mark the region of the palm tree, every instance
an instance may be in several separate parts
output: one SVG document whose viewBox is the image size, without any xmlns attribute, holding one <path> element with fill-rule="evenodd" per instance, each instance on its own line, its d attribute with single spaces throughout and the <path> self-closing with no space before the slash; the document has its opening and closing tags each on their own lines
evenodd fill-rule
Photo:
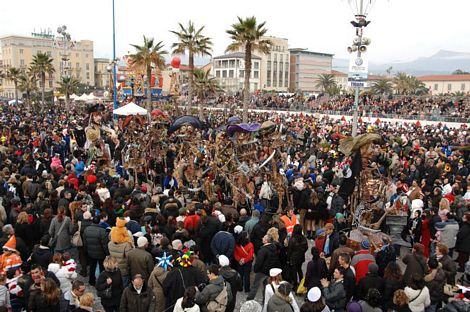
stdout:
<svg viewBox="0 0 470 312">
<path fill-rule="evenodd" d="M 398 94 L 406 94 L 408 90 L 408 87 L 409 79 L 407 74 L 403 72 L 397 72 L 393 81 L 395 88 Z"/>
<path fill-rule="evenodd" d="M 193 74 L 195 81 L 195 89 L 198 97 L 199 103 L 199 116 L 202 121 L 203 115 L 203 101 L 206 96 L 210 94 L 222 91 L 215 77 L 209 77 L 210 70 L 205 71 L 201 70 L 195 70 Z"/>
<path fill-rule="evenodd" d="M 164 55 L 169 53 L 163 49 L 163 42 L 161 41 L 154 45 L 154 38 L 148 38 L 144 35 L 144 41 L 142 46 L 132 44 L 130 45 L 136 49 L 136 53 L 131 55 L 130 56 L 132 64 L 140 68 L 146 72 L 147 80 L 147 101 L 149 108 L 151 104 L 151 81 L 152 65 L 154 65 L 158 71 L 162 70 L 165 66 L 165 62 Z"/>
<path fill-rule="evenodd" d="M 15 89 L 15 103 L 18 104 L 18 85 L 21 73 L 21 70 L 17 68 L 13 67 L 9 67 L 11 68 L 8 68 L 6 73 L 5 75 L 6 79 L 11 81 L 14 83 Z"/>
<path fill-rule="evenodd" d="M 36 91 L 37 91 L 37 78 L 33 71 L 32 72 L 31 68 L 25 73 L 24 73 L 20 76 L 19 83 L 19 90 L 26 93 L 26 99 L 28 107 L 28 109 L 30 109 L 31 101 L 31 94 Z"/>
<path fill-rule="evenodd" d="M 189 74 L 188 110 L 190 113 L 191 109 L 193 92 L 194 76 L 193 78 L 194 70 L 194 56 L 199 55 L 203 56 L 206 55 L 210 56 L 210 54 L 212 43 L 210 38 L 202 35 L 202 33 L 204 26 L 196 30 L 194 23 L 190 20 L 186 29 L 181 23 L 179 23 L 180 31 L 169 31 L 178 37 L 179 43 L 172 43 L 173 54 L 184 54 L 188 50 L 190 76 Z"/>
<path fill-rule="evenodd" d="M 80 84 L 80 81 L 74 78 L 70 77 L 61 77 L 61 79 L 59 82 L 59 92 L 65 95 L 65 104 L 67 111 L 71 93 L 72 94 L 78 92 Z"/>
<path fill-rule="evenodd" d="M 238 23 L 233 24 L 231 29 L 226 31 L 230 36 L 232 43 L 227 47 L 226 51 L 239 51 L 240 49 L 244 49 L 245 55 L 244 85 L 243 100 L 243 121 L 248 122 L 248 107 L 249 101 L 250 81 L 252 62 L 252 53 L 256 51 L 266 54 L 270 52 L 271 40 L 261 39 L 266 33 L 265 22 L 258 24 L 255 16 L 252 17 L 242 18 L 238 17 Z"/>
<path fill-rule="evenodd" d="M 319 74 L 316 80 L 316 87 L 320 89 L 325 93 L 329 95 L 333 95 L 333 91 L 336 89 L 337 85 L 336 81 L 333 74 Z"/>
<path fill-rule="evenodd" d="M 393 92 L 393 87 L 392 83 L 388 80 L 379 80 L 375 82 L 374 82 L 372 86 L 371 87 L 371 91 L 375 94 L 377 95 L 390 94 Z"/>
<path fill-rule="evenodd" d="M 46 53 L 39 52 L 33 56 L 33 60 L 31 64 L 31 68 L 35 74 L 39 75 L 42 89 L 41 92 L 42 108 L 44 108 L 45 102 L 45 92 L 46 74 L 49 75 L 54 73 L 55 69 L 53 65 L 53 59 Z"/>
</svg>

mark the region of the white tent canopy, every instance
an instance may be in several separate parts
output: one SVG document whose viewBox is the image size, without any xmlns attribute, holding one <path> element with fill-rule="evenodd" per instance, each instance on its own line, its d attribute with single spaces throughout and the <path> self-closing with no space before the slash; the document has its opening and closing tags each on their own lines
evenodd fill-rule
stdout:
<svg viewBox="0 0 470 312">
<path fill-rule="evenodd" d="M 17 104 L 16 100 L 11 100 L 7 103 L 10 105 L 18 104 L 22 104 L 23 102 L 20 100 L 19 99 Z"/>
<path fill-rule="evenodd" d="M 70 99 L 75 100 L 79 98 L 79 96 L 75 94 L 72 94 L 70 97 Z"/>
<path fill-rule="evenodd" d="M 147 110 L 139 106 L 132 102 L 126 105 L 114 110 L 113 114 L 124 116 L 137 115 L 146 115 L 148 114 Z"/>
<path fill-rule="evenodd" d="M 81 96 L 76 99 L 76 100 L 81 101 L 87 101 L 88 99 L 88 97 L 86 93 L 82 94 Z"/>
</svg>

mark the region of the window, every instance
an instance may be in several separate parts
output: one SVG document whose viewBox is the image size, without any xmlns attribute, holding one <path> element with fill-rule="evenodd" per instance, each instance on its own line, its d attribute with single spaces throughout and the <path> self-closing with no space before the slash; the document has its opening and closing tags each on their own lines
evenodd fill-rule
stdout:
<svg viewBox="0 0 470 312">
<path fill-rule="evenodd" d="M 20 65 L 21 67 L 25 66 L 25 62 L 24 59 L 21 59 L 20 61 Z"/>
<path fill-rule="evenodd" d="M 77 62 L 76 64 L 76 68 L 78 71 L 80 67 L 80 63 Z"/>
<path fill-rule="evenodd" d="M 49 75 L 48 79 L 53 79 L 53 75 L 54 74 L 50 73 L 49 73 L 48 77 Z"/>
<path fill-rule="evenodd" d="M 86 63 L 86 70 L 89 70 L 89 63 Z"/>
<path fill-rule="evenodd" d="M 218 69 L 216 72 L 216 77 L 219 78 L 220 78 L 220 72 Z"/>
<path fill-rule="evenodd" d="M 254 62 L 254 69 L 259 69 L 259 62 Z"/>
<path fill-rule="evenodd" d="M 434 84 L 434 90 L 437 91 L 438 89 L 438 84 Z"/>
<path fill-rule="evenodd" d="M 274 54 L 274 62 L 277 62 L 277 54 Z"/>
<path fill-rule="evenodd" d="M 222 61 L 222 66 L 223 68 L 227 68 L 228 64 L 228 62 L 229 61 L 226 60 Z"/>
<path fill-rule="evenodd" d="M 90 79 L 90 75 L 89 72 L 86 72 L 86 79 Z"/>
<path fill-rule="evenodd" d="M 49 82 L 49 88 L 52 88 L 53 86 L 53 81 L 49 81 L 48 84 Z"/>
<path fill-rule="evenodd" d="M 240 66 L 240 61 L 238 60 L 236 60 L 236 68 L 239 68 Z"/>
<path fill-rule="evenodd" d="M 282 71 L 280 71 L 279 74 L 279 87 L 282 87 L 282 80 L 283 82 L 282 75 Z"/>
<path fill-rule="evenodd" d="M 239 76 L 240 78 L 244 78 L 244 70 L 239 70 Z"/>
<path fill-rule="evenodd" d="M 267 70 L 270 71 L 271 69 L 271 61 L 268 60 L 267 63 Z"/>
<path fill-rule="evenodd" d="M 222 72 L 222 78 L 227 78 L 227 72 L 228 71 L 224 70 Z"/>
<path fill-rule="evenodd" d="M 253 74 L 253 78 L 255 79 L 259 79 L 259 71 L 254 71 Z"/>
<path fill-rule="evenodd" d="M 19 49 L 19 54 L 23 54 L 24 50 L 25 49 Z"/>
<path fill-rule="evenodd" d="M 283 62 L 283 59 L 284 55 L 282 53 L 280 56 L 280 62 Z"/>
<path fill-rule="evenodd" d="M 462 83 L 461 86 L 461 91 L 465 91 L 465 83 Z"/>
<path fill-rule="evenodd" d="M 448 84 L 447 89 L 449 90 L 447 91 L 452 91 L 452 84 Z"/>
<path fill-rule="evenodd" d="M 271 87 L 271 80 L 269 79 L 267 79 L 267 87 Z"/>
<path fill-rule="evenodd" d="M 229 63 L 229 67 L 233 68 L 234 66 L 235 68 L 235 60 L 230 60 Z"/>
<path fill-rule="evenodd" d="M 234 70 L 229 70 L 229 78 L 234 78 Z"/>
</svg>

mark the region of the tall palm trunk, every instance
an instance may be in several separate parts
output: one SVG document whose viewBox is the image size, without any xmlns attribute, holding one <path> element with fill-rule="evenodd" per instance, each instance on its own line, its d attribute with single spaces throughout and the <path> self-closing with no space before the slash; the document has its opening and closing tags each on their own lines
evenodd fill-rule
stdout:
<svg viewBox="0 0 470 312">
<path fill-rule="evenodd" d="M 188 98 L 188 114 L 191 114 L 192 103 L 193 99 L 194 77 L 193 78 L 194 71 L 194 54 L 190 49 L 189 54 L 189 66 L 190 72 L 189 79 Z"/>
<path fill-rule="evenodd" d="M 247 43 L 245 49 L 245 75 L 244 80 L 243 101 L 243 122 L 248 122 L 248 113 L 250 84 L 251 68 L 251 44 Z"/>
<path fill-rule="evenodd" d="M 43 73 L 41 73 L 42 92 L 41 99 L 42 100 L 41 105 L 41 111 L 43 111 L 45 106 L 45 83 L 46 79 L 44 71 Z"/>
<path fill-rule="evenodd" d="M 151 95 L 152 97 L 151 92 L 152 88 L 151 87 L 151 65 L 147 66 L 147 109 L 151 109 L 152 102 Z"/>
<path fill-rule="evenodd" d="M 65 104 L 66 112 L 69 113 L 70 113 L 70 99 L 69 92 L 66 92 L 65 97 Z"/>
<path fill-rule="evenodd" d="M 15 101 L 16 105 L 20 104 L 18 102 L 18 84 L 17 80 L 14 81 L 15 89 L 15 99 L 16 103 Z"/>
</svg>

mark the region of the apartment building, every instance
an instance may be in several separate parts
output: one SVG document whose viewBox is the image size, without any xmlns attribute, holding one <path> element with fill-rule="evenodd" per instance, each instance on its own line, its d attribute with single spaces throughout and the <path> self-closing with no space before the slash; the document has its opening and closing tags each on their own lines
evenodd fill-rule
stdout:
<svg viewBox="0 0 470 312">
<path fill-rule="evenodd" d="M 303 92 L 320 92 L 321 90 L 317 86 L 317 79 L 319 74 L 330 74 L 332 70 L 332 64 L 333 54 L 314 52 L 309 51 L 306 49 L 297 49 L 290 49 L 290 88 L 297 91 L 299 90 Z"/>
</svg>

